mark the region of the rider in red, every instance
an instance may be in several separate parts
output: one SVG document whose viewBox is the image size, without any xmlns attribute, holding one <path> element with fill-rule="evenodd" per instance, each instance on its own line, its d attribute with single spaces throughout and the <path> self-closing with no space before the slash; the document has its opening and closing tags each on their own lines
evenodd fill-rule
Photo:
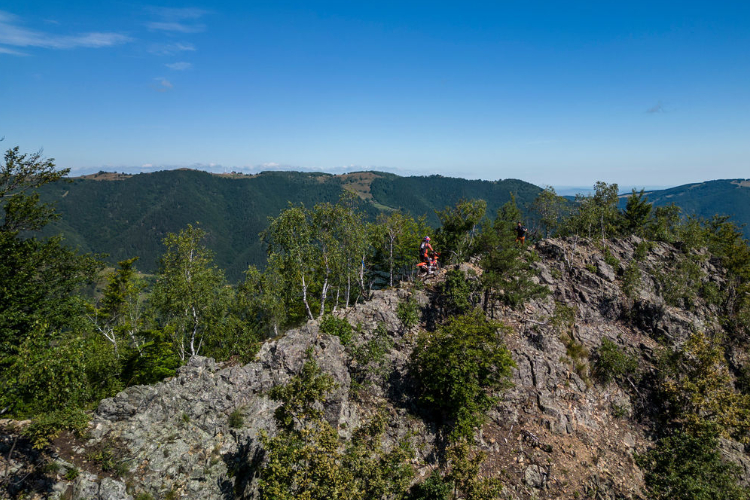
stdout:
<svg viewBox="0 0 750 500">
<path fill-rule="evenodd" d="M 432 265 L 433 261 L 430 255 L 434 252 L 432 247 L 429 242 L 430 242 L 429 236 L 425 236 L 420 246 L 420 257 L 423 262 L 430 266 Z"/>
</svg>

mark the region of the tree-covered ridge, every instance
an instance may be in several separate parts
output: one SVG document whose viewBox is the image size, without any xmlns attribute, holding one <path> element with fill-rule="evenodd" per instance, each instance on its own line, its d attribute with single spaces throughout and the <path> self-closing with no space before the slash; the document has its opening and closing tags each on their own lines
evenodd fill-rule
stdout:
<svg viewBox="0 0 750 500">
<path fill-rule="evenodd" d="M 750 238 L 750 181 L 741 179 L 723 179 L 679 186 L 673 188 L 648 192 L 646 194 L 649 200 L 655 207 L 666 206 L 672 204 L 679 206 L 685 214 L 691 214 L 705 218 L 710 218 L 716 214 L 729 216 L 737 225 L 742 226 L 743 232 L 746 238 Z M 620 204 L 624 206 L 624 199 Z"/>
<path fill-rule="evenodd" d="M 354 174 L 339 176 L 319 173 L 267 172 L 252 176 L 228 177 L 190 170 L 175 170 L 128 176 L 109 181 L 80 178 L 44 186 L 41 191 L 44 200 L 56 202 L 61 217 L 46 228 L 44 235 L 62 234 L 68 244 L 83 251 L 107 254 L 110 265 L 138 254 L 140 270 L 150 273 L 156 272 L 163 237 L 197 221 L 207 233 L 206 245 L 214 252 L 217 264 L 225 271 L 230 281 L 237 282 L 249 264 L 263 267 L 266 253 L 257 235 L 268 227 L 268 217 L 275 217 L 291 202 L 311 207 L 318 203 L 335 202 L 345 190 L 359 191 L 363 198 L 359 205 L 367 220 L 374 220 L 378 213 L 399 209 L 415 218 L 426 215 L 429 226 L 436 227 L 440 224 L 435 211 L 454 205 L 462 198 L 486 199 L 491 214 L 515 193 L 520 206 L 525 208 L 540 190 L 536 186 L 520 181 L 473 181 L 440 177 L 399 177 L 393 174 L 377 173 L 362 175 L 358 185 L 353 184 Z"/>
</svg>

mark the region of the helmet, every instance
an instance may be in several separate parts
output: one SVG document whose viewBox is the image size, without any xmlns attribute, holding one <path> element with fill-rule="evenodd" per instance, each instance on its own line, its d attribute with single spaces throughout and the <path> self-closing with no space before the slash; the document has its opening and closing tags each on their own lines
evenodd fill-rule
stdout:
<svg viewBox="0 0 750 500">
<path fill-rule="evenodd" d="M 428 242 L 430 241 L 430 237 L 429 236 L 425 236 L 424 239 L 424 241 Z"/>
</svg>

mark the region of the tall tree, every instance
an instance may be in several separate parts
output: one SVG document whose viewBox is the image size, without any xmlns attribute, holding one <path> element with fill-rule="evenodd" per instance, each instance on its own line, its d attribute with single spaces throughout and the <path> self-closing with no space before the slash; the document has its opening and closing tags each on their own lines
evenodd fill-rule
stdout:
<svg viewBox="0 0 750 500">
<path fill-rule="evenodd" d="M 628 199 L 623 215 L 623 228 L 626 234 L 635 234 L 641 236 L 645 234 L 653 206 L 644 195 L 644 189 L 637 193 L 634 187 L 631 194 Z"/>
<path fill-rule="evenodd" d="M 181 230 L 178 234 L 170 233 L 163 241 L 167 249 L 161 260 L 159 279 L 154 289 L 152 300 L 166 326 L 172 333 L 181 359 L 199 354 L 206 334 L 226 310 L 227 298 L 223 273 L 213 265 L 211 252 L 202 244 L 206 232 L 189 224 L 186 229 Z"/>
<path fill-rule="evenodd" d="M 537 217 L 539 224 L 544 231 L 544 237 L 547 237 L 557 229 L 563 214 L 563 209 L 566 203 L 565 199 L 557 195 L 553 187 L 549 185 L 536 197 L 532 205 L 531 210 Z"/>
<path fill-rule="evenodd" d="M 474 250 L 475 239 L 478 234 L 479 225 L 486 212 L 487 204 L 485 200 L 475 199 L 477 200 L 461 200 L 453 207 L 447 207 L 441 211 L 435 211 L 441 222 L 441 227 L 438 232 L 437 238 L 444 252 L 447 252 L 449 261 L 455 263 L 465 261 L 470 257 Z"/>
<path fill-rule="evenodd" d="M 499 301 L 512 307 L 517 307 L 530 297 L 539 296 L 548 293 L 547 288 L 534 283 L 531 278 L 536 274 L 528 261 L 526 250 L 515 241 L 514 225 L 520 219 L 520 213 L 513 198 L 500 208 L 492 225 L 486 224 L 480 240 L 482 276 L 482 284 L 485 290 L 485 307 L 488 308 Z"/>
</svg>

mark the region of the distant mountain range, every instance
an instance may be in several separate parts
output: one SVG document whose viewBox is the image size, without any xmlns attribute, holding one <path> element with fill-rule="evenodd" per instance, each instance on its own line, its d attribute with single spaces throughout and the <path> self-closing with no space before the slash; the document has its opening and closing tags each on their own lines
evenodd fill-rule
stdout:
<svg viewBox="0 0 750 500">
<path fill-rule="evenodd" d="M 372 221 L 380 212 L 401 209 L 415 216 L 425 215 L 429 224 L 436 228 L 440 223 L 434 211 L 453 205 L 462 198 L 481 198 L 488 202 L 488 214 L 493 214 L 515 194 L 519 207 L 529 204 L 541 190 L 532 184 L 518 180 L 480 181 L 437 176 L 421 177 L 403 177 L 383 172 L 364 172 L 339 175 L 291 172 L 266 172 L 256 175 L 218 174 L 183 169 L 131 175 L 103 172 L 45 186 L 40 192 L 44 201 L 56 201 L 61 218 L 45 228 L 45 235 L 63 234 L 68 244 L 87 252 L 106 253 L 110 263 L 136 256 L 140 257 L 137 268 L 146 273 L 156 272 L 159 257 L 163 252 L 162 240 L 169 232 L 177 232 L 188 224 L 198 222 L 208 234 L 207 244 L 214 252 L 217 265 L 225 270 L 230 281 L 238 281 L 249 264 L 264 265 L 265 254 L 258 234 L 267 227 L 268 217 L 276 217 L 290 203 L 303 203 L 309 207 L 321 202 L 336 202 L 345 189 L 356 193 L 361 201 L 361 208 Z"/>
<path fill-rule="evenodd" d="M 439 176 L 404 177 L 382 172 L 363 172 L 340 175 L 292 172 L 266 172 L 255 175 L 233 174 L 213 174 L 200 171 L 183 169 L 131 175 L 104 172 L 45 186 L 41 192 L 43 199 L 56 202 L 61 218 L 45 228 L 45 235 L 63 234 L 68 244 L 87 252 L 106 253 L 110 263 L 136 256 L 140 257 L 137 268 L 150 274 L 158 269 L 158 258 L 163 251 L 162 240 L 168 233 L 178 231 L 190 223 L 199 223 L 208 233 L 207 245 L 214 251 L 217 265 L 225 270 L 230 281 L 238 281 L 249 264 L 263 265 L 266 257 L 258 234 L 267 227 L 268 217 L 275 217 L 290 203 L 303 203 L 309 207 L 321 202 L 336 202 L 344 190 L 354 191 L 361 199 L 361 208 L 372 221 L 380 212 L 401 209 L 416 217 L 425 215 L 429 224 L 436 228 L 440 223 L 434 211 L 453 205 L 461 199 L 481 198 L 487 200 L 490 217 L 514 194 L 521 210 L 529 206 L 542 189 L 527 182 L 512 179 L 493 181 L 469 180 Z M 750 224 L 750 180 L 713 180 L 712 181 L 647 192 L 648 199 L 656 205 L 678 204 L 685 214 L 695 214 L 708 218 L 718 213 L 729 215 L 739 224 Z M 745 235 L 750 237 L 750 228 L 745 225 Z"/>
</svg>

